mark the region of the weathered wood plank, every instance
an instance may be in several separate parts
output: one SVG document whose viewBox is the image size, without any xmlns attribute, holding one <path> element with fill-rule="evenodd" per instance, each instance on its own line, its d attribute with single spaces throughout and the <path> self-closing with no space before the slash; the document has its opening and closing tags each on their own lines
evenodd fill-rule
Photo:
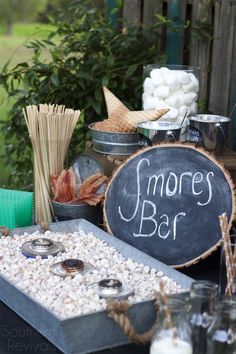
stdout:
<svg viewBox="0 0 236 354">
<path fill-rule="evenodd" d="M 234 33 L 234 37 L 232 45 L 232 63 L 231 74 L 230 91 L 229 106 L 228 113 L 229 115 L 232 111 L 236 102 L 236 66 L 234 63 L 234 58 L 236 58 L 236 26 L 235 24 Z M 230 135 L 232 148 L 236 151 L 236 108 L 235 108 L 232 115 L 231 119 L 232 119 L 231 129 L 231 133 Z M 232 8 L 231 12 L 236 16 L 236 3 L 232 3 Z"/>
<path fill-rule="evenodd" d="M 140 0 L 124 0 L 123 11 L 124 26 L 135 26 L 139 25 L 141 21 L 142 9 L 142 1 Z"/>
<path fill-rule="evenodd" d="M 232 45 L 234 36 L 235 22 L 236 18 L 232 6 L 232 2 L 219 1 L 216 0 L 215 5 L 214 32 L 213 50 L 212 59 L 211 84 L 210 89 L 210 96 L 209 107 L 212 112 L 219 114 L 226 115 L 228 114 L 229 104 L 231 75 L 232 57 Z"/>
<path fill-rule="evenodd" d="M 156 20 L 155 18 L 155 14 L 160 13 L 158 14 L 162 14 L 162 10 L 163 0 L 144 0 L 143 7 L 143 23 L 146 24 L 150 25 L 154 24 Z"/>
<path fill-rule="evenodd" d="M 208 88 L 209 68 L 211 52 L 211 42 L 210 38 L 205 41 L 200 40 L 192 30 L 190 40 L 190 65 L 195 66 L 200 66 L 200 87 L 199 100 L 204 100 L 206 104 L 208 100 Z M 212 3 L 209 3 L 209 0 L 192 0 L 192 13 L 191 24 L 192 28 L 195 28 L 199 21 L 204 21 L 204 23 L 211 25 L 212 21 Z"/>
<path fill-rule="evenodd" d="M 168 2 L 167 15 L 168 19 L 172 21 L 172 26 L 167 29 L 167 37 L 166 52 L 168 60 L 168 64 L 183 64 L 184 38 L 184 29 L 181 29 L 181 26 L 185 23 L 186 13 L 187 0 L 169 0 Z"/>
</svg>

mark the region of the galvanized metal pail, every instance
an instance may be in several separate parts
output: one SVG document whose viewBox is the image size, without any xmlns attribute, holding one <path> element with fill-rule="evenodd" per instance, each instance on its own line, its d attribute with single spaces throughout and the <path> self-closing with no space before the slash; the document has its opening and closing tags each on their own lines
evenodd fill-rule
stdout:
<svg viewBox="0 0 236 354">
<path fill-rule="evenodd" d="M 146 146 L 165 141 L 166 142 L 173 142 L 179 140 L 179 138 L 181 130 L 181 126 L 177 124 L 171 122 L 167 122 L 161 121 L 162 122 L 154 121 L 147 121 L 149 122 L 144 122 L 138 123 L 138 132 L 140 133 L 139 142 L 141 146 Z"/>
<path fill-rule="evenodd" d="M 125 133 L 111 132 L 100 131 L 93 128 L 95 123 L 88 125 L 91 132 L 93 144 L 93 149 L 97 152 L 104 154 L 117 155 L 130 155 L 137 151 L 140 147 L 138 142 L 139 140 L 139 134 L 136 132 L 123 132 Z"/>
<path fill-rule="evenodd" d="M 207 150 L 218 154 L 223 151 L 227 144 L 228 129 L 230 121 L 228 117 L 217 115 L 199 114 L 189 118 L 188 137 L 189 142 L 197 143 L 198 145 L 203 147 Z"/>
<path fill-rule="evenodd" d="M 63 221 L 67 220 L 78 219 L 82 218 L 95 224 L 98 224 L 99 220 L 100 213 L 101 211 L 100 204 L 96 206 L 92 206 L 84 203 L 80 204 L 72 205 L 73 204 L 60 203 L 53 200 L 51 200 L 55 218 L 59 221 Z"/>
</svg>

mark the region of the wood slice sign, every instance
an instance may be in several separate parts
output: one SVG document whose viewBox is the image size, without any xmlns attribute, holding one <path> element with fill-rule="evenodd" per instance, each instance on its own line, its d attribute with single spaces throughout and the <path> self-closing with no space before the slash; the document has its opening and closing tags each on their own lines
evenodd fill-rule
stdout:
<svg viewBox="0 0 236 354">
<path fill-rule="evenodd" d="M 221 213 L 226 212 L 231 223 L 234 212 L 235 197 L 233 183 L 228 173 L 216 159 L 204 150 L 191 145 L 177 143 L 175 144 L 162 144 L 147 148 L 133 155 L 116 171 L 107 188 L 104 206 L 104 217 L 108 231 L 117 237 L 163 262 L 176 268 L 192 264 L 211 253 L 220 244 L 221 234 L 218 217 Z"/>
</svg>

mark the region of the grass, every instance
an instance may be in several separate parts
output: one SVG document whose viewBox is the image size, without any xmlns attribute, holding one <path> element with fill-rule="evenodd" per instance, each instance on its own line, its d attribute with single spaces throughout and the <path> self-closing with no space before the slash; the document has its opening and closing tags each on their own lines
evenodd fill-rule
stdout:
<svg viewBox="0 0 236 354">
<path fill-rule="evenodd" d="M 30 60 L 32 54 L 32 50 L 25 47 L 24 45 L 28 42 L 33 39 L 46 39 L 49 33 L 53 30 L 53 26 L 49 25 L 34 23 L 30 24 L 24 23 L 16 23 L 13 27 L 12 35 L 8 36 L 3 34 L 3 31 L 0 27 L 0 71 L 9 59 L 11 61 L 9 66 L 13 67 L 19 63 Z M 0 131 L 0 166 L 1 170 L 0 179 L 0 187 L 5 184 L 7 184 L 7 179 L 11 170 L 7 166 L 7 162 L 3 156 L 5 152 L 5 144 L 4 135 L 2 131 Z M 9 112 L 10 108 L 14 101 L 14 99 L 8 100 L 4 90 L 0 85 L 0 120 L 10 119 L 8 112 Z M 45 50 L 45 59 L 47 55 Z"/>
</svg>

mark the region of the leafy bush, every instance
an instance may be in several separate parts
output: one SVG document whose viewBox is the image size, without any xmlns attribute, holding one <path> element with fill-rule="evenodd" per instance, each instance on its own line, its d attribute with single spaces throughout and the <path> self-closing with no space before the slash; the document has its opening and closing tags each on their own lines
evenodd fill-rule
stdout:
<svg viewBox="0 0 236 354">
<path fill-rule="evenodd" d="M 76 5 L 72 8 L 74 21 L 68 23 L 63 20 L 63 16 L 53 24 L 57 29 L 50 33 L 47 40 L 33 40 L 27 46 L 33 49 L 32 61 L 20 63 L 11 70 L 8 62 L 0 74 L 0 83 L 5 89 L 9 97 L 14 97 L 16 100 L 9 112 L 9 120 L 2 123 L 6 141 L 6 151 L 8 164 L 13 168 L 8 187 L 22 188 L 32 184 L 32 150 L 22 112 L 22 108 L 29 104 L 50 103 L 62 104 L 74 109 L 82 109 L 82 116 L 73 136 L 68 161 L 83 150 L 88 123 L 105 118 L 106 112 L 101 86 L 106 85 L 112 91 L 132 109 L 141 108 L 142 73 L 142 66 L 148 63 L 165 63 L 165 57 L 157 53 L 157 40 L 160 28 L 165 22 L 161 17 L 153 27 L 128 28 L 122 31 L 118 28 L 115 28 L 94 9 L 90 10 L 81 6 L 77 0 Z M 41 55 L 46 48 L 49 53 L 49 59 L 43 60 Z"/>
</svg>

